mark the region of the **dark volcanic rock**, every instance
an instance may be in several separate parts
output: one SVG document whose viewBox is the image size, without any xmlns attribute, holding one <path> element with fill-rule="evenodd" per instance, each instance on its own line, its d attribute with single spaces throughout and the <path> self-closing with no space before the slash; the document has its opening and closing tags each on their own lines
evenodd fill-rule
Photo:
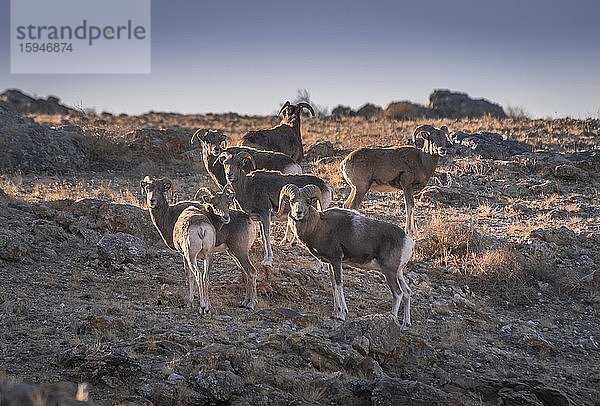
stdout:
<svg viewBox="0 0 600 406">
<path fill-rule="evenodd" d="M 230 371 L 215 371 L 211 372 L 200 372 L 192 378 L 192 387 L 198 392 L 205 395 L 213 402 L 218 402 L 218 403 L 230 401 L 233 396 L 242 394 L 244 387 L 244 382 L 241 377 Z"/>
<path fill-rule="evenodd" d="M 414 405 L 418 406 L 443 405 L 456 405 L 460 403 L 449 395 L 442 391 L 429 385 L 414 381 L 410 381 L 390 378 L 382 378 L 376 382 L 375 386 L 371 395 L 371 405 L 377 406 Z"/>
<path fill-rule="evenodd" d="M 53 96 L 49 96 L 45 99 L 39 98 L 34 98 L 25 94 L 19 90 L 15 89 L 9 89 L 0 94 L 0 100 L 11 106 L 18 111 L 25 114 L 65 115 L 75 113 L 76 111 L 61 104 L 59 98 Z"/>
<path fill-rule="evenodd" d="M 19 233 L 8 229 L 0 229 L 0 258 L 11 261 L 17 261 L 21 259 L 26 255 L 27 251 L 27 245 L 24 240 Z"/>
<path fill-rule="evenodd" d="M 135 263 L 139 262 L 145 258 L 147 254 L 147 247 L 143 240 L 129 234 L 121 233 L 109 234 L 104 235 L 97 244 L 99 259 L 118 264 L 125 263 Z"/>
<path fill-rule="evenodd" d="M 504 139 L 502 135 L 494 133 L 481 131 L 476 133 L 469 133 L 461 131 L 456 131 L 450 136 L 454 149 L 456 155 L 476 155 L 482 158 L 495 159 L 505 159 L 520 154 L 532 151 L 532 146 L 521 142 Z"/>
<path fill-rule="evenodd" d="M 472 99 L 466 93 L 452 92 L 448 90 L 436 90 L 430 95 L 429 102 L 429 108 L 433 110 L 436 114 L 442 117 L 454 118 L 473 117 L 480 117 L 486 115 L 490 115 L 497 118 L 505 118 L 507 117 L 501 106 L 484 99 Z"/>
<path fill-rule="evenodd" d="M 356 115 L 361 116 L 368 119 L 374 117 L 379 116 L 382 114 L 383 110 L 380 106 L 377 106 L 371 103 L 367 103 L 361 107 L 356 111 Z"/>
<path fill-rule="evenodd" d="M 10 171 L 59 173 L 85 169 L 88 165 L 88 160 L 81 146 L 83 137 L 81 128 L 74 126 L 52 128 L 37 124 L 30 120 L 22 117 L 19 113 L 4 104 L 0 104 L 0 169 Z"/>
</svg>

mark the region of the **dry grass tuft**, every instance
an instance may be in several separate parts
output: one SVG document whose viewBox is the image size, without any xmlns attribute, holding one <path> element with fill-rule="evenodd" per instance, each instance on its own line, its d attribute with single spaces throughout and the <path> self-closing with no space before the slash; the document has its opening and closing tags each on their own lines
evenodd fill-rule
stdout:
<svg viewBox="0 0 600 406">
<path fill-rule="evenodd" d="M 468 221 L 449 221 L 445 219 L 440 215 L 436 215 L 432 219 L 419 233 L 423 237 L 417 240 L 415 258 L 418 260 L 422 260 L 432 256 L 442 260 L 442 264 L 448 265 L 448 260 L 452 257 L 461 257 L 479 251 L 483 242 L 483 238 L 475 229 L 473 224 Z"/>
</svg>

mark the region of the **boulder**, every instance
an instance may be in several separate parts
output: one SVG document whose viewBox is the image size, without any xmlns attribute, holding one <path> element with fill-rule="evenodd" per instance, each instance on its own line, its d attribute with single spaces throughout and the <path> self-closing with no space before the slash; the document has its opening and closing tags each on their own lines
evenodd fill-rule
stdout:
<svg viewBox="0 0 600 406">
<path fill-rule="evenodd" d="M 560 179 L 567 180 L 579 181 L 586 180 L 590 177 L 590 174 L 585 170 L 573 165 L 565 164 L 557 165 L 554 169 L 554 176 Z"/>
<path fill-rule="evenodd" d="M 190 140 L 195 130 L 191 128 L 184 128 L 174 127 L 165 129 L 153 128 L 140 128 L 125 134 L 123 137 L 126 142 L 132 149 L 145 153 L 148 157 L 157 158 L 164 160 L 174 156 L 195 150 L 194 145 L 190 144 Z"/>
<path fill-rule="evenodd" d="M 490 115 L 497 118 L 505 118 L 507 117 L 501 106 L 484 99 L 472 99 L 466 93 L 454 92 L 447 90 L 436 90 L 430 95 L 429 102 L 429 108 L 435 112 L 438 116 L 450 118 L 479 117 L 486 115 Z"/>
<path fill-rule="evenodd" d="M 3 228 L 0 231 L 0 258 L 10 261 L 17 261 L 22 259 L 26 255 L 28 250 L 27 245 L 25 241 L 20 234 L 15 231 Z"/>
<path fill-rule="evenodd" d="M 346 117 L 354 116 L 357 114 L 356 113 L 352 108 L 348 106 L 338 105 L 331 111 L 331 115 L 335 118 Z"/>
<path fill-rule="evenodd" d="M 401 101 L 397 102 L 393 102 L 388 105 L 384 111 L 384 117 L 391 119 L 400 120 L 422 118 L 430 118 L 435 117 L 434 111 L 422 105 L 414 103 L 407 101 Z"/>
<path fill-rule="evenodd" d="M 383 110 L 380 106 L 377 106 L 371 103 L 367 103 L 361 107 L 356 111 L 356 115 L 369 119 L 370 118 L 379 116 L 382 114 Z"/>
<path fill-rule="evenodd" d="M 515 155 L 526 153 L 532 151 L 532 146 L 521 142 L 505 139 L 502 135 L 495 133 L 482 131 L 475 133 L 469 133 L 461 131 L 456 131 L 449 135 L 456 155 L 462 156 L 475 155 L 482 158 L 495 159 L 506 159 Z"/>
<path fill-rule="evenodd" d="M 137 263 L 143 260 L 147 255 L 148 250 L 144 241 L 133 235 L 119 232 L 120 233 L 108 233 L 103 236 L 97 244 L 98 250 L 98 255 L 99 259 L 116 264 L 129 263 Z"/>
<path fill-rule="evenodd" d="M 244 382 L 241 377 L 230 371 L 214 371 L 210 372 L 200 372 L 191 378 L 191 385 L 195 391 L 208 397 L 211 402 L 221 403 L 224 402 L 230 402 L 233 396 L 242 394 L 244 387 Z"/>
<path fill-rule="evenodd" d="M 31 172 L 38 172 L 61 173 L 86 169 L 88 165 L 88 160 L 82 147 L 83 132 L 80 127 L 72 126 L 52 128 L 35 123 L 28 119 L 23 118 L 19 113 L 4 104 L 0 104 L 0 170 L 5 170 L 10 172 L 19 171 L 26 173 Z"/>
<path fill-rule="evenodd" d="M 438 405 L 453 405 L 460 404 L 457 399 L 439 389 L 420 382 L 389 378 L 385 377 L 376 382 L 371 395 L 371 405 L 376 406 L 413 405 L 419 406 Z"/>
<path fill-rule="evenodd" d="M 0 101 L 1 101 L 9 105 L 21 113 L 28 114 L 66 115 L 76 113 L 76 110 L 65 106 L 61 104 L 59 98 L 53 96 L 49 96 L 45 99 L 41 98 L 35 98 L 25 94 L 19 90 L 15 89 L 9 89 L 0 94 Z"/>
</svg>

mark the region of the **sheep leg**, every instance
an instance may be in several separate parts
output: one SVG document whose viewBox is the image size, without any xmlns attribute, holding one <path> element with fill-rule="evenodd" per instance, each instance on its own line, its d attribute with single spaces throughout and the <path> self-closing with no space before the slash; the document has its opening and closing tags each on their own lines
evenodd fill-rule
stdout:
<svg viewBox="0 0 600 406">
<path fill-rule="evenodd" d="M 387 269 L 383 271 L 383 272 L 389 287 L 392 294 L 392 307 L 391 314 L 397 325 L 398 323 L 398 313 L 400 305 L 404 298 L 402 289 L 395 269 Z"/>
<path fill-rule="evenodd" d="M 413 190 L 411 186 L 407 186 L 403 188 L 404 192 L 405 210 L 406 211 L 405 216 L 406 216 L 405 229 L 406 234 L 412 237 L 415 232 L 415 226 L 413 208 L 414 210 L 414 199 Z"/>
<path fill-rule="evenodd" d="M 333 318 L 338 319 L 344 321 L 348 312 L 347 306 L 345 300 L 343 289 L 342 278 L 342 264 L 340 259 L 334 261 L 329 265 L 330 275 L 332 285 L 334 301 L 334 305 Z"/>
<path fill-rule="evenodd" d="M 357 185 L 350 183 L 351 189 L 350 195 L 344 204 L 344 207 L 348 209 L 353 209 L 355 210 L 359 208 L 365 197 L 370 187 L 370 184 L 359 184 Z"/>
<path fill-rule="evenodd" d="M 200 313 L 201 315 L 209 313 L 211 307 L 208 292 L 209 276 L 209 272 L 212 266 L 212 260 L 213 262 L 212 254 L 208 253 L 204 260 L 204 268 L 202 273 L 198 272 L 200 274 L 198 279 L 198 286 L 200 293 Z"/>
<path fill-rule="evenodd" d="M 265 215 L 261 216 L 260 220 L 261 228 L 261 234 L 263 242 L 264 252 L 264 258 L 261 264 L 267 266 L 272 266 L 273 257 L 271 244 L 270 243 L 270 214 Z"/>
<path fill-rule="evenodd" d="M 411 325 L 410 308 L 411 296 L 412 292 L 407 283 L 404 276 L 402 268 L 405 266 L 401 266 L 398 270 L 398 280 L 400 287 L 402 290 L 403 315 L 403 320 L 402 327 L 405 328 L 409 327 Z"/>
<path fill-rule="evenodd" d="M 280 241 L 278 245 L 281 246 L 287 245 L 291 246 L 293 243 L 295 239 L 295 235 L 292 230 L 289 222 L 287 222 L 286 225 L 285 232 L 283 237 Z"/>
<path fill-rule="evenodd" d="M 246 284 L 245 293 L 245 297 L 241 304 L 241 306 L 254 311 L 257 301 L 257 293 L 256 288 L 257 278 L 257 274 L 256 270 L 250 261 L 247 254 L 243 255 L 238 255 L 234 254 L 234 260 L 238 266 L 243 272 Z"/>
<path fill-rule="evenodd" d="M 187 279 L 188 287 L 188 292 L 187 305 L 189 308 L 193 308 L 193 303 L 195 286 L 196 284 L 192 270 L 188 268 L 187 262 L 185 256 L 183 264 L 184 266 L 184 271 L 186 275 Z"/>
</svg>

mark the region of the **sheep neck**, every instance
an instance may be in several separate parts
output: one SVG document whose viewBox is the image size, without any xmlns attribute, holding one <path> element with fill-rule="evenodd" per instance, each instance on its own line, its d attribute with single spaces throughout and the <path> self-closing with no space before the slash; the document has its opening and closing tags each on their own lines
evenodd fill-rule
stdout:
<svg viewBox="0 0 600 406">
<path fill-rule="evenodd" d="M 301 121 L 299 115 L 295 115 L 291 117 L 283 117 L 281 123 L 281 125 L 286 125 L 292 128 L 297 137 L 300 138 L 300 127 Z"/>
<path fill-rule="evenodd" d="M 421 164 L 424 169 L 428 180 L 432 176 L 438 163 L 439 159 L 439 155 L 433 153 L 430 143 L 426 142 L 424 145 L 422 150 L 420 150 L 420 158 Z"/>
<path fill-rule="evenodd" d="M 300 221 L 294 221 L 294 225 L 297 237 L 305 244 L 310 242 L 317 229 L 320 218 L 320 214 L 314 207 L 310 207 L 308 215 Z"/>
<path fill-rule="evenodd" d="M 166 245 L 171 249 L 176 250 L 173 240 L 173 232 L 176 220 L 184 209 L 182 208 L 181 210 L 173 208 L 169 205 L 163 194 L 156 207 L 152 208 L 149 208 L 151 219 L 155 227 Z"/>
</svg>

